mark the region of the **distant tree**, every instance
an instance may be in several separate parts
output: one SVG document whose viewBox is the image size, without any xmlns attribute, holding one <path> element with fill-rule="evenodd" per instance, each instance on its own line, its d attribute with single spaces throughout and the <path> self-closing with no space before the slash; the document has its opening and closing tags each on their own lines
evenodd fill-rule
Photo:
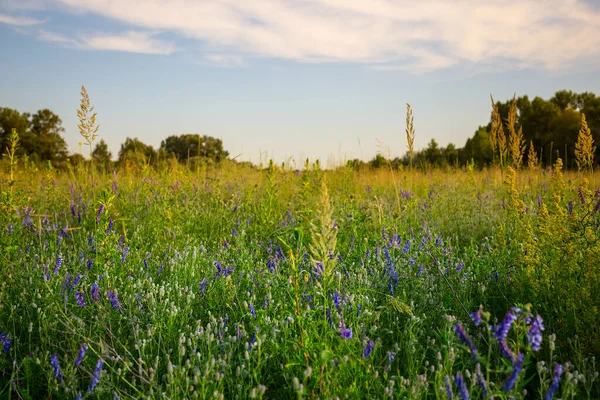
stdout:
<svg viewBox="0 0 600 400">
<path fill-rule="evenodd" d="M 170 155 L 174 155 L 178 161 L 183 162 L 193 158 L 210 159 L 216 162 L 220 162 L 228 157 L 229 153 L 224 150 L 222 140 L 210 136 L 194 134 L 183 134 L 177 136 L 173 135 L 168 137 L 161 142 L 160 148 Z"/>
<path fill-rule="evenodd" d="M 473 160 L 475 164 L 481 167 L 492 162 L 492 153 L 489 140 L 489 131 L 486 127 L 480 126 L 473 136 L 474 137 L 468 139 L 462 150 L 460 150 L 460 159 L 462 164 L 466 164 Z"/>
<path fill-rule="evenodd" d="M 426 163 L 433 165 L 438 165 L 440 161 L 441 157 L 441 152 L 438 144 L 435 139 L 431 139 L 426 149 L 422 150 L 422 155 Z"/>
<path fill-rule="evenodd" d="M 105 170 L 109 169 L 112 163 L 111 158 L 112 160 L 112 153 L 108 150 L 108 146 L 102 138 L 96 145 L 92 153 L 93 162 L 97 167 Z"/>
<path fill-rule="evenodd" d="M 374 158 L 369 161 L 368 163 L 371 168 L 377 169 L 388 166 L 389 161 L 382 155 L 381 154 L 377 154 Z"/>
<path fill-rule="evenodd" d="M 157 158 L 157 153 L 153 147 L 142 142 L 137 138 L 133 138 L 127 137 L 124 143 L 121 144 L 118 159 L 119 164 L 122 164 L 128 161 L 137 165 L 144 163 L 155 163 Z"/>
<path fill-rule="evenodd" d="M 51 111 L 47 109 L 40 110 L 32 115 L 28 113 L 21 113 L 16 110 L 8 108 L 0 108 L 0 144 L 3 150 L 8 143 L 8 137 L 13 127 L 19 133 L 20 141 L 20 146 L 17 152 L 19 156 L 27 155 L 30 160 L 37 162 L 45 162 L 49 161 L 56 166 L 65 160 L 67 156 L 67 146 L 62 134 L 64 132 L 61 119 Z"/>
</svg>

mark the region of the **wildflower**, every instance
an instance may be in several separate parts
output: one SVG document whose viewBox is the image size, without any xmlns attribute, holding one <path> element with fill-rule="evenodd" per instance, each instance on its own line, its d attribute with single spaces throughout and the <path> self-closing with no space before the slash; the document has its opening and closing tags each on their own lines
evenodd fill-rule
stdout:
<svg viewBox="0 0 600 400">
<path fill-rule="evenodd" d="M 347 339 L 352 339 L 352 330 L 349 328 L 346 327 L 342 319 L 340 326 L 339 333 L 342 338 Z"/>
<path fill-rule="evenodd" d="M 332 319 L 331 310 L 332 309 L 328 308 L 326 310 L 326 316 L 329 323 L 332 329 L 333 327 L 334 329 L 334 324 Z"/>
<path fill-rule="evenodd" d="M 402 249 L 403 254 L 408 254 L 410 250 L 411 244 L 410 238 L 405 241 L 405 244 L 403 250 Z"/>
<path fill-rule="evenodd" d="M 96 366 L 88 389 L 88 393 L 92 393 L 94 389 L 99 382 L 100 378 L 100 375 L 102 371 L 103 363 L 104 361 L 101 359 L 99 359 Z"/>
<path fill-rule="evenodd" d="M 511 308 L 506 315 L 504 319 L 500 324 L 495 327 L 494 337 L 499 340 L 506 340 L 508 332 L 510 331 L 512 325 L 517 318 L 517 314 L 520 310 L 517 308 Z"/>
<path fill-rule="evenodd" d="M 448 400 L 452 400 L 453 398 L 453 393 L 449 377 L 446 375 L 444 379 L 445 388 L 447 397 Z"/>
<path fill-rule="evenodd" d="M 107 236 L 111 234 L 113 227 L 113 221 L 111 217 L 109 220 L 108 226 L 106 232 L 106 234 Z"/>
<path fill-rule="evenodd" d="M 7 335 L 4 331 L 3 333 L 0 333 L 0 342 L 2 345 L 2 349 L 3 353 L 7 354 L 10 350 L 11 343 L 9 339 L 8 340 Z"/>
<path fill-rule="evenodd" d="M 250 303 L 249 306 L 249 310 L 251 314 L 254 318 L 255 320 L 256 318 L 256 312 L 254 307 L 253 304 Z"/>
<path fill-rule="evenodd" d="M 442 247 L 443 245 L 443 240 L 439 237 L 437 238 L 436 238 L 435 242 L 435 246 L 438 247 Z"/>
<path fill-rule="evenodd" d="M 204 295 L 208 281 L 208 279 L 204 278 L 200 283 L 200 290 L 202 295 Z"/>
<path fill-rule="evenodd" d="M 56 275 L 58 272 L 63 262 L 63 260 L 61 254 L 59 253 L 57 257 L 57 258 L 53 272 Z"/>
<path fill-rule="evenodd" d="M 82 277 L 80 273 L 79 272 L 71 284 L 71 290 L 75 288 L 75 287 L 80 281 Z"/>
<path fill-rule="evenodd" d="M 56 354 L 56 353 L 52 353 L 50 361 L 52 366 L 54 370 L 54 378 L 62 381 L 63 374 L 62 376 L 58 358 Z"/>
<path fill-rule="evenodd" d="M 468 335 L 463 326 L 461 322 L 459 320 L 453 327 L 453 329 L 466 346 L 469 348 L 474 359 L 477 360 L 477 353 L 476 346 Z"/>
<path fill-rule="evenodd" d="M 217 269 L 217 272 L 213 278 L 214 279 L 221 275 L 222 271 L 222 269 L 221 265 L 218 261 L 214 261 L 214 264 Z"/>
<path fill-rule="evenodd" d="M 418 278 L 422 275 L 424 271 L 424 267 L 422 263 L 420 266 L 419 264 L 418 270 L 416 276 Z"/>
<path fill-rule="evenodd" d="M 357 306 L 357 317 L 360 317 L 362 309 L 362 304 L 359 303 Z"/>
<path fill-rule="evenodd" d="M 83 398 L 83 396 L 81 392 L 78 392 L 75 399 L 78 400 L 82 400 Z"/>
<path fill-rule="evenodd" d="M 419 248 L 419 252 L 421 252 L 426 244 L 427 240 L 427 238 L 426 237 L 422 237 Z"/>
<path fill-rule="evenodd" d="M 94 283 L 93 285 L 92 283 L 91 294 L 92 300 L 93 302 L 97 302 L 100 300 L 100 296 L 98 283 Z"/>
<path fill-rule="evenodd" d="M 545 397 L 544 396 L 544 400 L 551 400 L 558 389 L 561 376 L 563 371 L 562 369 L 562 365 L 558 364 L 556 364 L 554 368 L 554 372 L 552 382 Z"/>
<path fill-rule="evenodd" d="M 80 365 L 83 360 L 85 353 L 88 348 L 88 345 L 84 343 L 84 344 L 81 345 L 80 348 L 77 359 L 76 358 L 75 364 L 76 366 Z"/>
<path fill-rule="evenodd" d="M 542 337 L 542 332 L 545 328 L 543 324 L 543 321 L 540 315 L 537 315 L 533 320 L 528 333 L 528 339 L 531 346 L 534 351 L 539 351 L 541 347 Z"/>
<path fill-rule="evenodd" d="M 476 311 L 471 312 L 470 315 L 471 318 L 473 322 L 476 326 L 478 326 L 482 323 L 483 323 L 482 317 L 483 311 L 481 307 L 480 308 L 480 309 Z"/>
<path fill-rule="evenodd" d="M 578 188 L 578 196 L 580 201 L 582 205 L 585 205 L 586 203 L 585 198 L 583 192 L 581 188 Z"/>
<path fill-rule="evenodd" d="M 80 307 L 85 308 L 86 306 L 86 305 L 83 292 L 79 290 L 77 290 L 74 295 L 75 298 L 77 303 Z"/>
<path fill-rule="evenodd" d="M 109 301 L 114 309 L 122 310 L 122 306 L 117 296 L 117 293 L 112 290 L 110 290 L 107 292 L 107 296 L 109 300 Z"/>
<path fill-rule="evenodd" d="M 395 352 L 391 351 L 388 351 L 388 364 L 390 364 L 394 361 L 395 357 Z"/>
<path fill-rule="evenodd" d="M 479 362 L 476 366 L 476 377 L 478 385 L 480 386 L 483 392 L 483 396 L 485 399 L 488 395 L 488 386 L 486 381 L 482 374 L 480 365 Z"/>
<path fill-rule="evenodd" d="M 104 204 L 101 204 L 97 212 L 96 220 L 98 224 L 99 222 L 100 224 L 100 219 L 105 209 L 105 208 Z"/>
<path fill-rule="evenodd" d="M 513 388 L 515 384 L 518 377 L 519 372 L 522 371 L 522 367 L 524 355 L 520 352 L 516 361 L 513 365 L 513 369 L 510 375 L 504 384 L 502 389 L 505 393 L 509 393 Z"/>
<path fill-rule="evenodd" d="M 87 263 L 87 267 L 89 271 L 93 265 L 93 259 L 89 259 Z"/>
<path fill-rule="evenodd" d="M 65 277 L 65 281 L 61 289 L 61 295 L 63 295 L 70 283 L 71 278 L 69 277 L 71 276 L 70 273 L 67 273 Z"/>
<path fill-rule="evenodd" d="M 363 358 L 367 358 L 370 356 L 375 345 L 375 343 L 371 340 L 369 340 L 363 351 Z"/>
<path fill-rule="evenodd" d="M 470 399 L 469 394 L 469 392 L 467 388 L 463 377 L 461 373 L 462 372 L 457 372 L 454 382 L 457 387 L 458 391 L 458 397 L 462 400 L 468 400 Z"/>
<path fill-rule="evenodd" d="M 462 262 L 463 261 L 459 262 L 456 268 L 456 272 L 460 272 L 463 268 L 464 267 L 464 263 Z"/>
<path fill-rule="evenodd" d="M 267 262 L 267 266 L 268 270 L 272 273 L 275 273 L 275 261 L 273 259 L 269 259 Z"/>
<path fill-rule="evenodd" d="M 391 281 L 390 282 L 388 285 L 388 289 L 390 293 L 390 296 L 394 297 L 394 288 Z"/>
<path fill-rule="evenodd" d="M 121 264 L 124 264 L 127 258 L 129 251 L 129 246 L 125 246 L 125 247 L 122 254 Z"/>
</svg>

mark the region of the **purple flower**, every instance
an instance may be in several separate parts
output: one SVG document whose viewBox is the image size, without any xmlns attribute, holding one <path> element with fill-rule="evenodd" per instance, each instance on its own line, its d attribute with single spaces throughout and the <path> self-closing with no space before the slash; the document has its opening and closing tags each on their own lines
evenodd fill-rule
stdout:
<svg viewBox="0 0 600 400">
<path fill-rule="evenodd" d="M 339 333 L 342 338 L 347 339 L 352 339 L 352 330 L 349 328 L 346 327 L 342 319 L 340 326 Z"/>
<path fill-rule="evenodd" d="M 63 262 L 63 260 L 61 254 L 58 254 L 57 258 L 53 272 L 56 275 L 58 272 Z"/>
<path fill-rule="evenodd" d="M 418 270 L 416 276 L 418 278 L 422 275 L 424 271 L 424 267 L 423 264 L 420 264 L 418 268 Z"/>
<path fill-rule="evenodd" d="M 500 324 L 495 327 L 494 337 L 499 340 L 506 340 L 508 332 L 511 330 L 512 324 L 516 321 L 518 312 L 521 311 L 517 308 L 511 308 L 506 315 L 504 319 Z"/>
<path fill-rule="evenodd" d="M 125 246 L 124 250 L 123 251 L 122 256 L 121 263 L 124 264 L 127 258 L 129 251 L 129 246 Z"/>
<path fill-rule="evenodd" d="M 462 400 L 468 400 L 470 399 L 469 392 L 467 388 L 463 377 L 461 373 L 462 372 L 457 372 L 454 382 L 457 387 L 458 391 L 458 397 Z"/>
<path fill-rule="evenodd" d="M 79 272 L 71 284 L 71 290 L 74 289 L 76 285 L 80 282 L 82 276 Z"/>
<path fill-rule="evenodd" d="M 551 400 L 556 392 L 558 390 L 561 376 L 563 371 L 562 369 L 562 365 L 558 364 L 556 364 L 554 368 L 553 380 L 544 398 L 544 400 Z"/>
<path fill-rule="evenodd" d="M 471 312 L 470 315 L 471 318 L 473 322 L 476 326 L 478 326 L 483 323 L 482 316 L 483 310 L 480 308 L 479 310 Z"/>
<path fill-rule="evenodd" d="M 543 323 L 542 317 L 538 314 L 533 320 L 528 333 L 528 339 L 531 346 L 534 351 L 539 351 L 541 347 L 542 337 L 542 331 L 545 330 Z"/>
<path fill-rule="evenodd" d="M 81 345 L 80 348 L 77 359 L 76 358 L 75 364 L 76 366 L 80 365 L 83 360 L 85 353 L 88 348 L 88 345 L 84 343 L 84 344 Z"/>
<path fill-rule="evenodd" d="M 81 392 L 78 392 L 75 399 L 78 400 L 82 400 L 83 398 L 83 396 Z"/>
<path fill-rule="evenodd" d="M 87 267 L 89 271 L 93 265 L 93 259 L 89 259 L 87 263 Z"/>
<path fill-rule="evenodd" d="M 54 370 L 54 378 L 62 381 L 62 376 L 63 378 L 61 371 L 58 358 L 55 352 L 51 356 L 50 361 L 52 366 Z"/>
<path fill-rule="evenodd" d="M 456 268 L 456 272 L 460 272 L 463 268 L 464 267 L 464 263 L 462 262 L 463 261 L 459 262 Z"/>
<path fill-rule="evenodd" d="M 362 304 L 359 303 L 357 306 L 357 317 L 360 317 L 362 309 Z"/>
<path fill-rule="evenodd" d="M 453 398 L 453 393 L 449 377 L 446 375 L 444 379 L 444 383 L 447 397 L 448 400 L 452 400 Z"/>
<path fill-rule="evenodd" d="M 105 208 L 104 204 L 101 204 L 97 212 L 97 215 L 96 219 L 97 223 L 100 223 L 100 219 L 105 209 Z"/>
<path fill-rule="evenodd" d="M 208 279 L 204 278 L 200 283 L 200 290 L 202 295 L 204 295 L 208 281 Z"/>
<path fill-rule="evenodd" d="M 253 304 L 250 303 L 249 306 L 249 310 L 251 314 L 254 318 L 255 320 L 256 318 L 256 312 L 254 307 Z"/>
<path fill-rule="evenodd" d="M 271 273 L 275 273 L 275 261 L 273 259 L 269 259 L 267 262 L 267 267 L 268 269 Z"/>
<path fill-rule="evenodd" d="M 375 343 L 371 340 L 369 340 L 363 351 L 363 358 L 367 358 L 370 356 L 375 345 Z"/>
<path fill-rule="evenodd" d="M 390 364 L 394 361 L 395 357 L 395 352 L 391 351 L 388 351 L 388 364 Z"/>
<path fill-rule="evenodd" d="M 515 357 L 514 355 L 508 346 L 507 342 L 504 340 L 498 340 L 499 347 L 502 355 L 503 356 L 511 360 L 511 362 L 515 363 Z"/>
<path fill-rule="evenodd" d="M 522 367 L 524 355 L 520 352 L 516 361 L 513 365 L 513 369 L 510 375 L 503 385 L 502 389 L 505 393 L 509 393 L 513 389 L 518 377 L 519 372 L 522 371 Z"/>
<path fill-rule="evenodd" d="M 474 359 L 477 360 L 477 350 L 475 345 L 465 330 L 461 322 L 459 320 L 453 327 L 453 329 L 466 346 L 469 348 Z"/>
<path fill-rule="evenodd" d="M 340 304 L 340 298 L 339 294 L 335 293 L 334 292 L 333 297 L 334 303 L 336 307 L 336 308 L 341 315 L 342 311 Z"/>
<path fill-rule="evenodd" d="M 99 382 L 100 378 L 100 375 L 102 371 L 103 363 L 104 361 L 101 359 L 99 359 L 96 366 L 88 389 L 88 393 L 92 393 L 94 389 Z"/>
<path fill-rule="evenodd" d="M 222 271 L 222 269 L 221 265 L 218 261 L 214 261 L 214 264 L 217 269 L 217 272 L 213 278 L 214 279 L 221 275 Z"/>
<path fill-rule="evenodd" d="M 111 234 L 113 227 L 113 221 L 111 217 L 109 220 L 108 226 L 106 232 L 106 234 L 107 236 Z"/>
<path fill-rule="evenodd" d="M 334 329 L 334 325 L 332 317 L 331 309 L 329 308 L 327 308 L 326 311 L 326 316 L 329 323 L 332 329 L 333 327 Z"/>
<path fill-rule="evenodd" d="M 8 340 L 7 335 L 4 331 L 3 333 L 0 333 L 0 342 L 2 345 L 2 349 L 3 353 L 7 354 L 10 350 L 11 343 L 9 339 Z"/>
<path fill-rule="evenodd" d="M 578 196 L 580 201 L 582 205 L 585 205 L 586 203 L 585 198 L 583 192 L 581 188 L 578 188 Z"/>
<path fill-rule="evenodd" d="M 114 309 L 121 310 L 122 308 L 122 306 L 117 296 L 117 293 L 112 290 L 109 290 L 107 293 L 107 297 L 109 301 Z"/>
<path fill-rule="evenodd" d="M 97 302 L 100 300 L 100 296 L 98 283 L 94 283 L 93 285 L 92 283 L 91 294 L 92 300 L 93 302 Z"/>
<path fill-rule="evenodd" d="M 478 385 L 480 386 L 483 392 L 483 397 L 487 399 L 488 393 L 488 386 L 486 381 L 482 374 L 480 365 L 479 362 L 476 366 L 476 377 Z"/>
<path fill-rule="evenodd" d="M 411 240 L 407 239 L 405 242 L 405 244 L 403 250 L 402 249 L 403 254 L 408 254 L 410 250 L 411 244 Z"/>
<path fill-rule="evenodd" d="M 77 290 L 74 295 L 75 299 L 77 303 L 80 307 L 85 308 L 86 306 L 86 305 L 83 292 L 79 290 Z"/>
</svg>

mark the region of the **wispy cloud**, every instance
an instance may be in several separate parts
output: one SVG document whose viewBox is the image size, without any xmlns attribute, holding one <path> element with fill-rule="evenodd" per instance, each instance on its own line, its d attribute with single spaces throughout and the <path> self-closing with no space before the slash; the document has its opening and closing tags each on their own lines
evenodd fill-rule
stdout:
<svg viewBox="0 0 600 400">
<path fill-rule="evenodd" d="M 41 24 L 45 22 L 44 20 L 40 20 L 33 18 L 14 16 L 0 13 L 0 23 L 17 26 L 29 26 Z"/>
<path fill-rule="evenodd" d="M 561 69 L 583 59 L 600 61 L 600 8 L 590 6 L 589 0 L 495 0 L 484 2 L 477 0 L 276 0 L 254 1 L 222 0 L 156 0 L 134 1 L 106 0 L 47 0 L 60 9 L 99 15 L 120 21 L 133 27 L 165 31 L 202 42 L 208 54 L 250 55 L 256 57 L 268 57 L 305 62 L 344 62 L 365 63 L 379 69 L 409 69 L 430 70 L 450 67 L 464 63 L 487 65 L 510 60 L 514 68 L 531 67 L 543 69 Z M 132 41 L 147 49 L 163 49 L 159 54 L 167 54 L 163 46 L 136 38 L 107 38 L 87 42 L 91 48 L 118 47 L 124 51 L 133 51 Z"/>
<path fill-rule="evenodd" d="M 111 34 L 105 34 L 81 35 L 74 38 L 68 37 L 62 34 L 41 30 L 37 36 L 39 40 L 58 43 L 82 49 L 95 50 L 117 51 L 147 54 L 159 54 L 163 55 L 173 53 L 176 49 L 173 43 L 156 39 L 152 33 L 131 31 L 119 35 Z"/>
</svg>

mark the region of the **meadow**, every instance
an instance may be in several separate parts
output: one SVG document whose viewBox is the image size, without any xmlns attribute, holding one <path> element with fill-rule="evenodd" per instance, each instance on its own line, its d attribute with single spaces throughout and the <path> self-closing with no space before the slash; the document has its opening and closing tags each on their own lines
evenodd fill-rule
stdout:
<svg viewBox="0 0 600 400">
<path fill-rule="evenodd" d="M 597 398 L 600 394 L 598 379 L 600 279 L 600 195 L 593 172 L 563 172 L 559 161 L 549 169 L 385 169 L 356 171 L 349 167 L 326 170 L 308 161 L 300 171 L 272 163 L 261 169 L 224 162 L 220 166 L 191 169 L 174 163 L 169 169 L 127 166 L 108 173 L 92 173 L 84 167 L 68 170 L 16 168 L 3 181 L 0 270 L 0 398 L 23 399 L 58 398 L 307 398 L 412 398 L 421 399 Z"/>
</svg>

